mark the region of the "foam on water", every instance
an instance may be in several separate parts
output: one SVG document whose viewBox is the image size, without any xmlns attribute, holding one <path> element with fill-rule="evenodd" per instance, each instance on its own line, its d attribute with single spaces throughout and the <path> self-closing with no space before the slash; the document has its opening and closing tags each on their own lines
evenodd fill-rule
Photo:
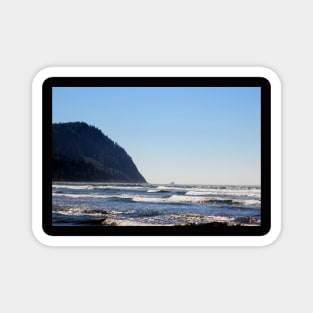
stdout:
<svg viewBox="0 0 313 313">
<path fill-rule="evenodd" d="M 157 197 L 139 196 L 141 195 L 135 196 L 128 194 L 113 194 L 109 195 L 105 194 L 90 194 L 56 193 L 51 194 L 55 197 L 61 197 L 81 199 L 87 198 L 104 199 L 115 199 L 113 198 L 127 199 L 131 200 L 135 202 L 160 203 L 214 203 L 219 202 L 221 203 L 238 204 L 249 206 L 259 206 L 261 203 L 261 201 L 257 199 L 233 199 L 229 198 L 200 196 L 184 195 L 173 195 L 169 197 Z"/>
<path fill-rule="evenodd" d="M 104 210 L 91 210 L 80 208 L 68 208 L 64 209 L 61 209 L 53 210 L 53 213 L 56 214 L 66 215 L 75 216 L 85 216 L 98 217 L 106 215 L 108 212 Z"/>
<path fill-rule="evenodd" d="M 53 196 L 58 197 L 77 198 L 77 199 L 84 198 L 93 198 L 112 199 L 116 198 L 125 199 L 131 199 L 131 196 L 126 194 L 118 195 L 112 194 L 112 195 L 94 194 L 73 194 L 65 193 L 67 194 L 61 193 L 52 193 Z"/>
<path fill-rule="evenodd" d="M 85 190 L 92 189 L 94 188 L 90 185 L 65 185 L 53 184 L 52 187 L 55 188 L 69 189 L 78 190 Z"/>
<path fill-rule="evenodd" d="M 118 185 L 94 185 L 93 188 L 95 189 L 112 190 L 144 190 L 148 187 L 142 186 L 136 186 Z"/>
<path fill-rule="evenodd" d="M 139 202 L 153 202 L 157 203 L 168 202 L 167 199 L 154 197 L 148 197 L 136 196 L 132 198 L 132 201 Z"/>
<path fill-rule="evenodd" d="M 192 190 L 190 190 L 186 192 L 186 195 L 196 195 L 194 196 L 201 195 L 219 195 L 238 196 L 254 197 L 258 197 L 260 196 L 260 192 L 259 191 L 251 190 L 221 190 L 209 189 L 203 190 L 203 189 L 198 191 Z"/>
<path fill-rule="evenodd" d="M 171 214 L 166 216 L 166 224 L 163 220 L 150 218 L 146 218 L 142 219 L 138 218 L 129 219 L 111 218 L 106 219 L 102 224 L 108 226 L 171 226 L 178 225 L 182 226 L 187 225 L 196 225 L 207 224 L 217 222 L 221 223 L 225 223 L 228 225 L 232 225 L 240 223 L 243 226 L 257 226 L 259 222 L 257 221 L 253 224 L 247 224 L 240 221 L 232 217 L 218 216 L 207 216 L 199 214 L 181 214 L 175 215 Z"/>
<path fill-rule="evenodd" d="M 261 205 L 261 201 L 259 200 L 233 200 L 233 203 L 243 204 L 249 206 L 257 206 Z"/>
<path fill-rule="evenodd" d="M 82 183 L 80 184 L 68 183 L 53 183 L 53 213 L 55 224 L 60 223 L 74 225 L 89 225 L 88 223 L 97 225 L 148 226 L 194 225 L 215 222 L 236 223 L 242 225 L 260 225 L 261 200 L 260 188 L 251 186 L 218 186 L 208 185 L 204 186 L 188 185 L 128 184 Z"/>
<path fill-rule="evenodd" d="M 149 193 L 156 193 L 169 192 L 169 190 L 165 189 L 150 189 L 146 191 Z"/>
<path fill-rule="evenodd" d="M 192 196 L 172 195 L 171 197 L 167 198 L 147 197 L 137 196 L 131 199 L 136 202 L 169 203 L 211 203 L 216 202 L 229 203 L 233 203 L 252 206 L 255 205 L 260 205 L 260 201 L 258 200 L 237 200 L 224 198 L 212 197 Z"/>
<path fill-rule="evenodd" d="M 141 222 L 134 220 L 126 220 L 110 219 L 106 219 L 103 223 L 102 221 L 102 225 L 109 226 L 164 226 L 160 224 L 146 223 Z"/>
</svg>

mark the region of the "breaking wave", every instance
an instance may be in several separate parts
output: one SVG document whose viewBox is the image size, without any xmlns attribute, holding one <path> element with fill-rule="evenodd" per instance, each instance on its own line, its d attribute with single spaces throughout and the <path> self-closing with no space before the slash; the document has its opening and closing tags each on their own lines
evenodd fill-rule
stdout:
<svg viewBox="0 0 313 313">
<path fill-rule="evenodd" d="M 260 201 L 258 200 L 239 200 L 220 198 L 214 198 L 195 196 L 186 196 L 174 195 L 168 198 L 146 197 L 139 196 L 132 198 L 133 201 L 138 202 L 144 202 L 165 203 L 218 203 L 233 203 L 252 206 L 255 205 L 260 205 Z"/>
<path fill-rule="evenodd" d="M 107 226 L 111 225 L 130 226 L 158 225 L 169 226 L 174 225 L 187 226 L 201 224 L 204 228 L 206 223 L 233 223 L 243 225 L 260 225 L 261 213 L 261 189 L 256 186 L 221 186 L 205 185 L 201 186 L 193 185 L 170 185 L 147 184 L 79 183 L 54 182 L 52 186 L 53 221 L 54 225 L 82 225 L 86 224 Z"/>
</svg>

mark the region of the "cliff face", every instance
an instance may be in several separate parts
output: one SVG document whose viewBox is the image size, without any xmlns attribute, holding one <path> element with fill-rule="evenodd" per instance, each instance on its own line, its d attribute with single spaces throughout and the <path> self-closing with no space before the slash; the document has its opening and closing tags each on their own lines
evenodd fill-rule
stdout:
<svg viewBox="0 0 313 313">
<path fill-rule="evenodd" d="M 74 122 L 72 123 L 61 123 L 53 124 L 52 137 L 52 179 L 56 181 L 58 180 L 67 181 L 91 181 L 114 182 L 125 182 L 146 183 L 145 179 L 140 173 L 131 158 L 122 147 L 115 143 L 98 129 L 83 122 Z"/>
</svg>

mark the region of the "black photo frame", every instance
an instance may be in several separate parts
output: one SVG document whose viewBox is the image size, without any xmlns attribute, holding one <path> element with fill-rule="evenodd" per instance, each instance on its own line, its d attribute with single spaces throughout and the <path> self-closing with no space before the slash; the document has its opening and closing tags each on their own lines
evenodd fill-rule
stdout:
<svg viewBox="0 0 313 313">
<path fill-rule="evenodd" d="M 58 76 L 45 79 L 42 85 L 42 228 L 45 233 L 50 236 L 264 236 L 270 231 L 271 227 L 271 84 L 266 78 L 262 77 L 140 77 L 56 77 Z M 52 87 L 183 87 L 261 87 L 261 112 L 260 116 L 261 120 L 261 222 L 260 226 L 239 227 L 216 227 L 212 228 L 208 227 L 188 226 L 184 227 L 162 226 L 56 226 L 52 225 L 52 167 L 51 163 L 52 147 L 52 108 L 53 104 L 52 93 Z"/>
</svg>

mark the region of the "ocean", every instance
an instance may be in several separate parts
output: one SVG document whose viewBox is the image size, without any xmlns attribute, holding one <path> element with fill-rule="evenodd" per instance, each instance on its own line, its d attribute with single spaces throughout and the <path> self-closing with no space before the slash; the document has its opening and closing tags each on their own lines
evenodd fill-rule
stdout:
<svg viewBox="0 0 313 313">
<path fill-rule="evenodd" d="M 76 183 L 53 182 L 52 187 L 52 220 L 53 226 L 89 226 L 93 225 L 112 226 L 163 226 L 186 225 L 195 225 L 214 222 L 223 222 L 229 225 L 254 226 L 260 225 L 261 219 L 261 191 L 260 186 L 199 185 L 189 185 L 167 184 L 163 185 L 149 184 Z"/>
</svg>

